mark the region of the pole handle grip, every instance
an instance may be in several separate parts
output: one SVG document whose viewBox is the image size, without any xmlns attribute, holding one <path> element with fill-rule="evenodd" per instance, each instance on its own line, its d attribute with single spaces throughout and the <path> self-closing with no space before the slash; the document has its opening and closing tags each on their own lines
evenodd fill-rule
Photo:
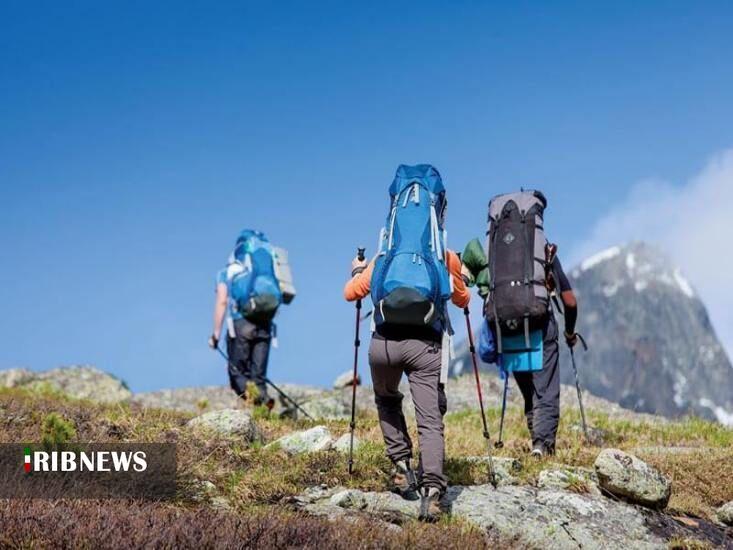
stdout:
<svg viewBox="0 0 733 550">
<path fill-rule="evenodd" d="M 358 247 L 357 252 L 357 258 L 359 261 L 363 261 L 365 258 L 365 252 L 366 248 L 364 247 Z"/>
</svg>

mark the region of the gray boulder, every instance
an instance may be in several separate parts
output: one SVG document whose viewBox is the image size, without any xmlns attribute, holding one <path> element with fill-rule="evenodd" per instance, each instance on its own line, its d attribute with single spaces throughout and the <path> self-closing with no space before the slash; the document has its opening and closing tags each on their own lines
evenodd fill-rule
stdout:
<svg viewBox="0 0 733 550">
<path fill-rule="evenodd" d="M 617 449 L 603 449 L 593 465 L 598 476 L 600 487 L 611 494 L 630 502 L 656 509 L 662 509 L 666 507 L 671 494 L 671 482 L 658 471 L 633 455 L 629 454 Z"/>
<path fill-rule="evenodd" d="M 334 380 L 333 385 L 333 389 L 340 389 L 352 386 L 353 382 L 353 371 L 349 370 L 341 374 Z M 361 384 L 361 379 L 357 373 L 357 386 Z"/>
<path fill-rule="evenodd" d="M 295 432 L 280 438 L 267 446 L 267 448 L 279 448 L 290 454 L 295 454 L 324 451 L 330 450 L 333 446 L 334 440 L 328 429 L 324 426 L 318 426 L 304 431 Z"/>
<path fill-rule="evenodd" d="M 245 411 L 236 409 L 223 409 L 225 410 L 212 411 L 191 419 L 186 425 L 193 430 L 209 430 L 227 437 L 235 437 L 242 438 L 248 442 L 261 441 L 262 437 L 256 424 L 249 413 Z"/>
<path fill-rule="evenodd" d="M 350 434 L 346 433 L 338 438 L 333 445 L 333 449 L 339 452 L 345 453 L 349 453 L 350 441 Z M 354 451 L 358 450 L 362 444 L 361 440 L 355 436 L 354 437 L 353 447 Z"/>
<path fill-rule="evenodd" d="M 313 399 L 305 403 L 301 404 L 302 409 L 306 411 L 312 418 L 317 419 L 335 420 L 340 419 L 345 419 L 350 417 L 350 408 L 339 395 L 328 395 L 326 396 Z"/>
<path fill-rule="evenodd" d="M 725 524 L 729 526 L 733 526 L 733 501 L 731 501 L 718 508 L 717 512 L 717 516 L 720 521 Z"/>
</svg>

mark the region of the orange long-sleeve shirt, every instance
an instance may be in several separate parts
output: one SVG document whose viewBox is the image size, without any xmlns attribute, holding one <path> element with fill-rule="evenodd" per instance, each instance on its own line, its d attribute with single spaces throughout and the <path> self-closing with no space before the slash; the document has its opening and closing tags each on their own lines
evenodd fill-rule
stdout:
<svg viewBox="0 0 733 550">
<path fill-rule="evenodd" d="M 460 308 L 464 308 L 470 303 L 470 293 L 463 280 L 461 273 L 461 262 L 456 253 L 452 251 L 448 250 L 446 254 L 447 264 L 448 270 L 452 279 L 453 289 L 451 299 L 454 304 Z M 362 272 L 356 275 L 346 283 L 344 290 L 344 296 L 347 301 L 353 301 L 365 298 L 370 292 L 370 286 L 375 260 L 373 259 L 369 263 L 366 269 Z"/>
</svg>

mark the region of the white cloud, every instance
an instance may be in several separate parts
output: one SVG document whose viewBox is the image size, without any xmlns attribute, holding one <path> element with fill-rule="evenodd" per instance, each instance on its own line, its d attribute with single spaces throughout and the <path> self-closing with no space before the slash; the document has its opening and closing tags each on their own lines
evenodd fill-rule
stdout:
<svg viewBox="0 0 733 550">
<path fill-rule="evenodd" d="M 682 186 L 656 180 L 643 181 L 634 186 L 624 202 L 607 213 L 595 224 L 588 238 L 573 250 L 571 257 L 574 263 L 611 246 L 635 240 L 642 240 L 656 244 L 666 251 L 678 265 L 702 298 L 708 308 L 712 322 L 729 356 L 733 357 L 733 269 L 733 148 L 711 158 L 702 171 Z"/>
</svg>

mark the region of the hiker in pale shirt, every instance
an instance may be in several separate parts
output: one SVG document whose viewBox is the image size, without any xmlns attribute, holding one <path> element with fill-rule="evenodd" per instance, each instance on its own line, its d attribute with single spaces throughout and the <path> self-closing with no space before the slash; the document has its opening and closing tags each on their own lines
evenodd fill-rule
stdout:
<svg viewBox="0 0 733 550">
<path fill-rule="evenodd" d="M 277 262 L 287 253 L 273 247 L 261 231 L 245 230 L 240 233 L 226 266 L 217 273 L 213 331 L 209 339 L 209 347 L 217 349 L 224 329 L 226 333 L 226 341 L 229 379 L 232 390 L 243 399 L 247 399 L 248 383 L 254 383 L 257 392 L 252 400 L 255 405 L 265 405 L 271 410 L 275 401 L 268 396 L 267 379 L 268 360 L 275 330 L 273 320 L 281 304 L 291 302 L 295 294 L 288 268 L 287 277 L 283 276 L 283 262 Z"/>
</svg>

